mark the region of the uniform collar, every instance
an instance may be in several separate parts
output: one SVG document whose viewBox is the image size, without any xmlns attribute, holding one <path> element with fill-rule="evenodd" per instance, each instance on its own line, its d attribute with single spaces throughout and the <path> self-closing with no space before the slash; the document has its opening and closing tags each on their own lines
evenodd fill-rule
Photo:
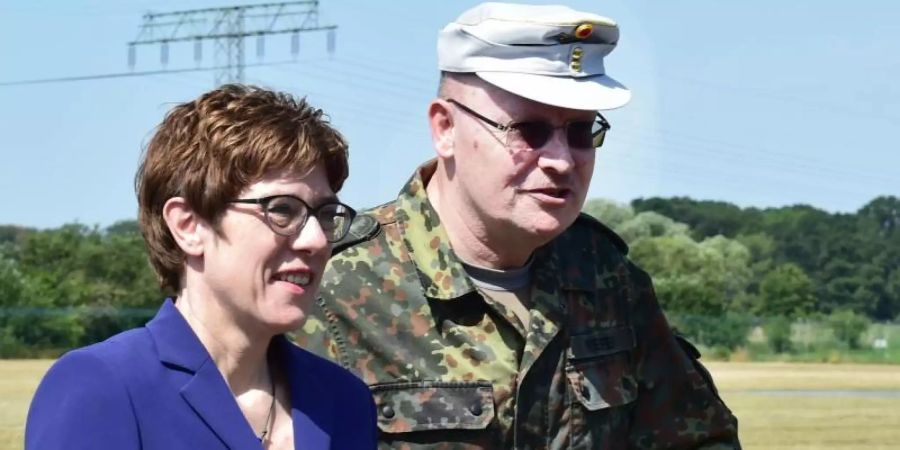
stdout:
<svg viewBox="0 0 900 450">
<path fill-rule="evenodd" d="M 425 188 L 437 168 L 437 159 L 432 159 L 419 167 L 398 195 L 395 219 L 401 231 L 404 243 L 417 270 L 424 294 L 430 298 L 446 300 L 460 297 L 476 290 L 466 273 L 462 263 L 453 250 L 446 232 L 437 213 L 428 199 Z M 550 286 L 557 286 L 569 290 L 590 291 L 607 285 L 609 281 L 598 276 L 597 263 L 598 251 L 617 253 L 611 244 L 599 238 L 598 233 L 587 224 L 578 223 L 584 218 L 579 218 L 575 223 L 549 243 L 536 251 L 533 281 L 546 290 L 555 290 Z"/>
<path fill-rule="evenodd" d="M 475 291 L 474 285 L 466 275 L 461 262 L 451 247 L 448 236 L 427 196 L 425 187 L 437 168 L 437 160 L 433 159 L 420 166 L 401 191 L 396 202 L 396 220 L 402 235 L 403 241 L 415 266 L 425 297 L 443 300 L 454 299 Z"/>
</svg>

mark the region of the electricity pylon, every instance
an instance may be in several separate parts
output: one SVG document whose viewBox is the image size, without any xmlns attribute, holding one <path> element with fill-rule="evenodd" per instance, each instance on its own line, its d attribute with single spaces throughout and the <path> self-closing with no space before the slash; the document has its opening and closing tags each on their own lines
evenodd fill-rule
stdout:
<svg viewBox="0 0 900 450">
<path fill-rule="evenodd" d="M 318 13 L 319 0 L 270 3 L 145 14 L 137 37 L 128 44 L 128 64 L 133 70 L 136 60 L 136 45 L 160 44 L 160 61 L 164 67 L 168 62 L 168 43 L 189 41 L 194 43 L 194 60 L 199 63 L 202 59 L 204 41 L 213 40 L 217 70 L 215 77 L 216 85 L 231 82 L 242 82 L 244 78 L 245 54 L 245 38 L 256 36 L 256 53 L 261 57 L 264 52 L 264 36 L 276 34 L 292 34 L 291 49 L 294 58 L 299 53 L 300 32 L 327 31 L 327 47 L 329 54 L 334 52 L 336 25 L 319 26 Z"/>
</svg>

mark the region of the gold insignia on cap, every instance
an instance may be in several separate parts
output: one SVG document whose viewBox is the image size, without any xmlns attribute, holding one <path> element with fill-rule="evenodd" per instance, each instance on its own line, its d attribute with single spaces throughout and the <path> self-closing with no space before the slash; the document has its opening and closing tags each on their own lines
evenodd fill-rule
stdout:
<svg viewBox="0 0 900 450">
<path fill-rule="evenodd" d="M 582 23 L 575 28 L 574 32 L 574 36 L 579 39 L 586 39 L 592 35 L 594 26 L 590 23 Z"/>
<path fill-rule="evenodd" d="M 581 71 L 582 65 L 583 49 L 580 47 L 574 47 L 572 50 L 570 62 L 570 69 L 575 72 Z"/>
</svg>

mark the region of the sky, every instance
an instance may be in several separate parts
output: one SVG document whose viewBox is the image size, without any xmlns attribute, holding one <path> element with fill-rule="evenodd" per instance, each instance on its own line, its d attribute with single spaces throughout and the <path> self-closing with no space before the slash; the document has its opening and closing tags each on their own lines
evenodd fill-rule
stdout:
<svg viewBox="0 0 900 450">
<path fill-rule="evenodd" d="M 604 114 L 613 126 L 598 157 L 589 197 L 627 202 L 635 198 L 685 196 L 696 199 L 728 201 L 743 207 L 775 207 L 803 203 L 833 212 L 854 212 L 879 195 L 900 196 L 900 145 L 900 3 L 891 1 L 777 0 L 732 1 L 710 0 L 571 0 L 564 4 L 613 18 L 621 28 L 620 44 L 606 60 L 607 73 L 633 90 L 633 100 L 625 107 Z M 133 181 L 142 148 L 168 109 L 214 88 L 215 71 L 184 71 L 196 68 L 192 43 L 170 44 L 168 65 L 161 65 L 159 46 L 137 47 L 134 69 L 129 69 L 127 43 L 137 37 L 144 13 L 260 3 L 253 0 L 120 1 L 0 0 L 0 223 L 46 228 L 74 222 L 102 226 L 137 217 Z M 298 57 L 291 56 L 289 35 L 266 37 L 264 56 L 257 55 L 255 39 L 247 41 L 245 82 L 304 96 L 326 112 L 350 143 L 350 177 L 339 196 L 358 209 L 391 200 L 419 164 L 433 156 L 425 110 L 437 87 L 436 34 L 446 24 L 478 1 L 426 1 L 320 0 L 318 25 L 337 25 L 334 53 L 327 52 L 326 33 L 303 33 Z M 161 70 L 174 72 L 139 76 L 26 84 L 22 81 Z M 212 45 L 204 46 L 201 67 L 215 66 Z"/>
</svg>

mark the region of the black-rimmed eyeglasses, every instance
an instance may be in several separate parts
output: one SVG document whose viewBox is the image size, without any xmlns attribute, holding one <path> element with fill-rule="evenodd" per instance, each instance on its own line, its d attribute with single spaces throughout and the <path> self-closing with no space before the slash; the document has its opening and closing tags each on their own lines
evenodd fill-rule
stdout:
<svg viewBox="0 0 900 450">
<path fill-rule="evenodd" d="M 504 125 L 488 118 L 450 97 L 448 101 L 474 117 L 506 134 L 505 145 L 513 152 L 538 150 L 548 143 L 556 129 L 565 129 L 567 142 L 572 149 L 579 150 L 592 150 L 602 146 L 607 132 L 611 127 L 608 121 L 598 112 L 595 120 L 582 120 L 570 121 L 561 126 L 555 126 L 549 122 L 536 120 L 532 121 L 511 122 Z"/>
<path fill-rule="evenodd" d="M 289 237 L 297 235 L 306 223 L 310 215 L 315 216 L 325 235 L 328 242 L 334 243 L 345 237 L 349 230 L 352 220 L 357 214 L 351 207 L 336 201 L 330 201 L 313 208 L 302 200 L 292 195 L 276 195 L 261 198 L 241 199 L 232 200 L 228 203 L 259 204 L 264 211 L 265 221 L 271 230 L 279 235 Z"/>
</svg>

